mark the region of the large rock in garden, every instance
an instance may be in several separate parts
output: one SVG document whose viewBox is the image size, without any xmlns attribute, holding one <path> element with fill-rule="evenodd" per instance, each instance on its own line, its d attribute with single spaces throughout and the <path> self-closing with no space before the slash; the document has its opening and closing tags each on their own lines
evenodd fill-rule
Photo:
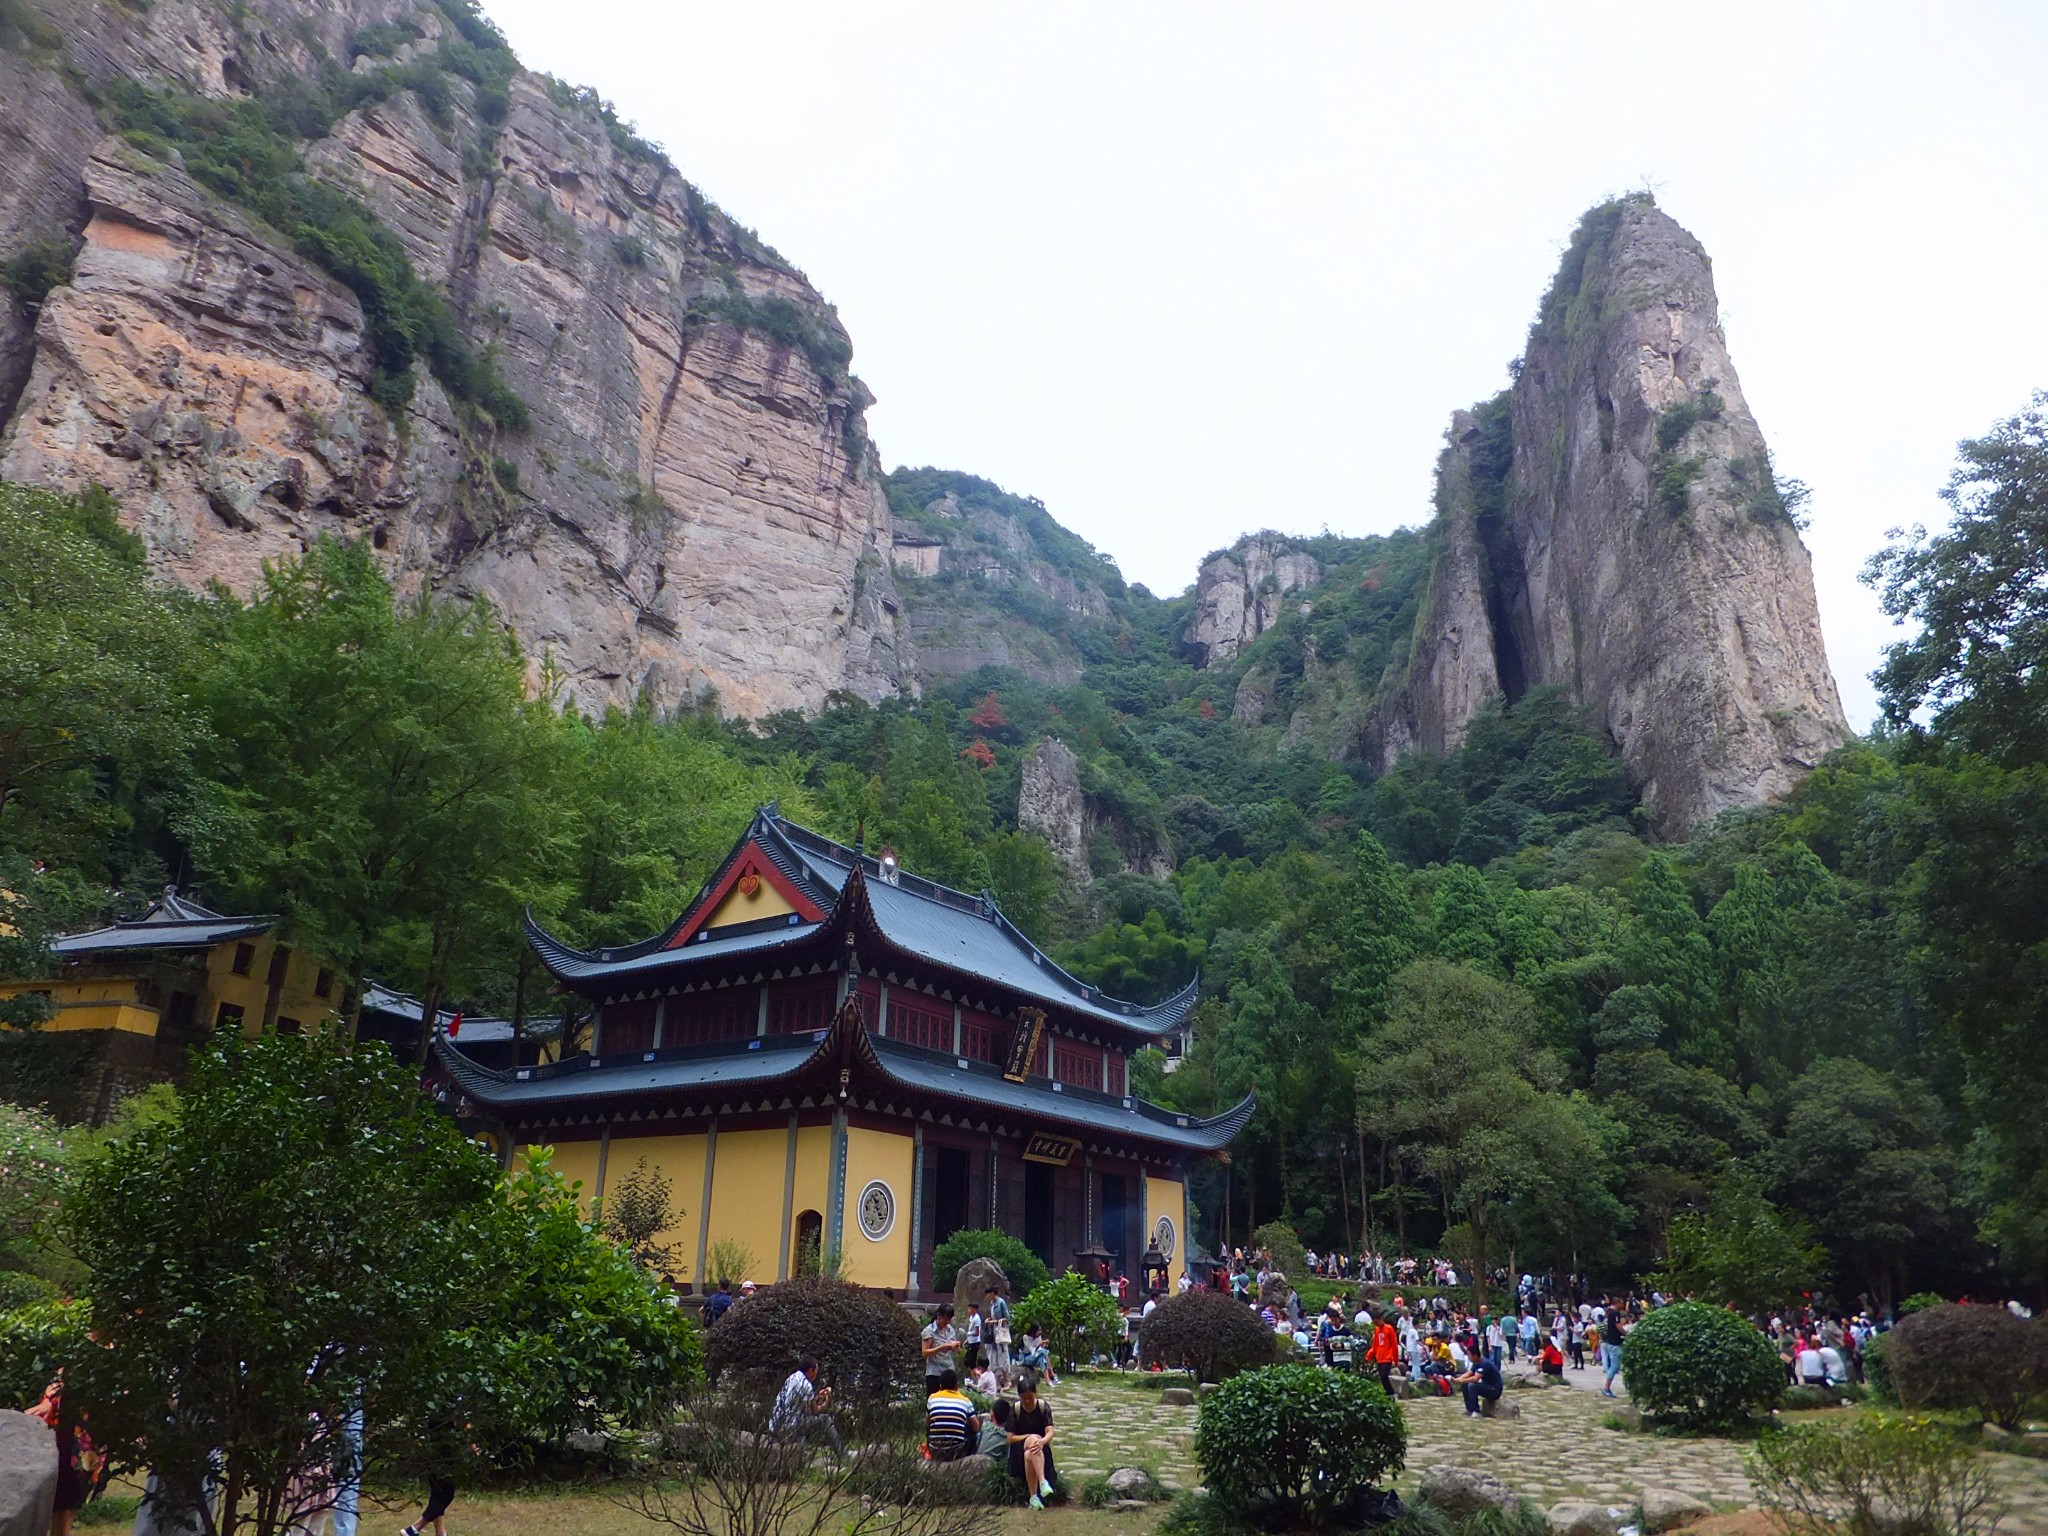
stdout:
<svg viewBox="0 0 2048 1536">
<path fill-rule="evenodd" d="M 961 1316 L 960 1325 L 964 1330 L 966 1309 L 970 1306 L 983 1304 L 986 1300 L 992 1283 L 1001 1283 L 1007 1295 L 1011 1289 L 1008 1277 L 1000 1265 L 992 1258 L 978 1257 L 967 1261 L 960 1266 L 953 1286 L 952 1299 Z"/>
<path fill-rule="evenodd" d="M 1124 1467 L 1112 1471 L 1107 1478 L 1108 1488 L 1120 1499 L 1134 1499 L 1145 1500 L 1150 1498 L 1156 1485 L 1150 1473 L 1138 1468 Z"/>
<path fill-rule="evenodd" d="M 1518 1420 L 1521 1416 L 1521 1408 L 1518 1404 L 1504 1397 L 1489 1399 L 1482 1398 L 1480 1410 L 1482 1417 L 1506 1420 Z"/>
<path fill-rule="evenodd" d="M 1259 1301 L 1262 1306 L 1271 1307 L 1277 1315 L 1285 1315 L 1289 1296 L 1293 1289 L 1285 1273 L 1270 1270 L 1259 1287 Z"/>
<path fill-rule="evenodd" d="M 16 1411 L 0 1410 L 0 1536 L 46 1536 L 51 1524 L 57 1473 L 57 1456 L 54 1432 L 39 1420 Z"/>
<path fill-rule="evenodd" d="M 1513 1512 L 1522 1499 L 1513 1489 L 1489 1475 L 1475 1470 L 1452 1466 L 1431 1466 L 1424 1471 L 1418 1487 L 1418 1500 L 1460 1520 L 1489 1509 Z"/>
<path fill-rule="evenodd" d="M 1553 1536 L 1618 1536 L 1623 1526 L 1630 1524 L 1632 1511 L 1626 1506 L 1613 1506 L 1582 1502 L 1566 1502 L 1552 1507 L 1545 1518 Z"/>
<path fill-rule="evenodd" d="M 1163 1405 L 1172 1406 L 1192 1406 L 1196 1403 L 1193 1390 L 1185 1387 L 1170 1387 L 1160 1390 L 1160 1400 Z"/>
<path fill-rule="evenodd" d="M 1653 1536 L 1687 1526 L 1710 1517 L 1714 1512 L 1711 1506 L 1702 1500 L 1673 1490 L 1646 1488 L 1641 1491 L 1638 1501 L 1643 1515 L 1643 1526 Z"/>
</svg>

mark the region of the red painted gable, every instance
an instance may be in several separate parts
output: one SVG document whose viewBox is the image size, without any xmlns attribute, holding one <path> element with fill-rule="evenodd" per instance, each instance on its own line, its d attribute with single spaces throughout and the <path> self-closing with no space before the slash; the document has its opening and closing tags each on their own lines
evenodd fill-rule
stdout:
<svg viewBox="0 0 2048 1536">
<path fill-rule="evenodd" d="M 663 948 L 674 949 L 688 944 L 736 887 L 749 878 L 766 883 L 807 922 L 821 921 L 825 913 L 810 896 L 786 876 L 778 865 L 752 839 L 748 839 L 730 860 L 716 884 L 708 890 L 695 906 L 684 923 Z"/>
</svg>

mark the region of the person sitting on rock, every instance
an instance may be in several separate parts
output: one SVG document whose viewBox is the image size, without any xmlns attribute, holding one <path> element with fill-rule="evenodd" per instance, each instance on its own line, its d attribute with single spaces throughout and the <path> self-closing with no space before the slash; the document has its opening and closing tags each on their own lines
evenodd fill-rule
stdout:
<svg viewBox="0 0 2048 1536">
<path fill-rule="evenodd" d="M 988 1413 L 981 1423 L 976 1450 L 977 1454 L 1007 1460 L 1009 1453 L 1009 1427 L 1013 1413 L 1013 1406 L 1007 1398 L 997 1398 L 992 1404 Z"/>
<path fill-rule="evenodd" d="M 1052 1456 L 1053 1418 L 1051 1409 L 1037 1394 L 1037 1381 L 1028 1373 L 1019 1377 L 1017 1403 L 1009 1421 L 1010 1475 L 1023 1483 L 1029 1493 L 1029 1506 L 1034 1509 L 1043 1509 L 1043 1499 L 1054 1494 L 1055 1469 Z"/>
<path fill-rule="evenodd" d="M 926 1450 L 934 1462 L 953 1461 L 971 1453 L 978 1441 L 980 1426 L 972 1401 L 960 1391 L 957 1373 L 950 1367 L 939 1374 L 936 1389 L 928 1396 Z"/>
<path fill-rule="evenodd" d="M 1452 1378 L 1462 1388 L 1467 1418 L 1482 1417 L 1482 1402 L 1497 1402 L 1502 1395 L 1503 1383 L 1500 1365 L 1490 1355 L 1481 1354 L 1472 1368 Z"/>
<path fill-rule="evenodd" d="M 837 1428 L 828 1413 L 832 1397 L 831 1388 L 817 1386 L 819 1363 L 815 1357 L 807 1355 L 799 1358 L 796 1368 L 782 1384 L 772 1409 L 768 1427 L 771 1434 L 781 1440 L 806 1443 L 821 1438 L 830 1446 L 835 1459 L 843 1455 L 843 1445 Z"/>
</svg>

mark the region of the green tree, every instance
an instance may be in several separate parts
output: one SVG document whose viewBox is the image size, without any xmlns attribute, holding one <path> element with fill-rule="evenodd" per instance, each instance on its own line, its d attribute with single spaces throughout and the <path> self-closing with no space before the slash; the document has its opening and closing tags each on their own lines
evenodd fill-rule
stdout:
<svg viewBox="0 0 2048 1536">
<path fill-rule="evenodd" d="M 1939 1257 L 1959 1236 L 1956 1163 L 1943 1144 L 1942 1107 L 1924 1085 L 1847 1058 L 1821 1060 L 1789 1088 L 1783 1132 L 1774 1150 L 1776 1191 L 1788 1205 L 1810 1219 L 1836 1261 L 1843 1286 L 1866 1290 L 1882 1305 L 1902 1295 L 1906 1276 Z"/>
<path fill-rule="evenodd" d="M 1493 891 L 1481 872 L 1465 864 L 1455 864 L 1446 869 L 1435 894 L 1431 941 L 1432 951 L 1442 960 L 1470 965 L 1498 977 L 1503 971 L 1500 937 L 1500 912 Z"/>
<path fill-rule="evenodd" d="M 92 1408 L 94 1433 L 120 1461 L 153 1468 L 178 1498 L 195 1503 L 211 1455 L 219 1456 L 220 1532 L 272 1536 L 326 1505 L 317 1474 L 343 1453 L 342 1425 L 356 1406 L 365 1411 L 371 1467 L 407 1471 L 457 1464 L 473 1446 L 492 1459 L 578 1426 L 649 1423 L 666 1393 L 693 1380 L 698 1357 L 694 1325 L 663 1304 L 626 1256 L 580 1222 L 569 1190 L 543 1165 L 502 1184 L 492 1157 L 461 1134 L 382 1048 L 275 1036 L 225 1040 L 197 1054 L 177 1112 L 150 1116 L 83 1161 L 63 1195 L 62 1227 L 89 1268 L 94 1340 L 66 1362 L 69 1378 Z"/>
<path fill-rule="evenodd" d="M 1369 832 L 1360 832 L 1353 844 L 1350 895 L 1338 974 L 1333 983 L 1334 994 L 1359 1023 L 1376 1022 L 1384 1016 L 1388 994 L 1395 976 L 1416 957 L 1423 936 L 1405 874 L 1396 867 L 1383 844 Z"/>
<path fill-rule="evenodd" d="M 1515 1224 L 1572 1240 L 1568 1207 L 1607 1182 L 1606 1152 L 1585 1109 L 1560 1092 L 1563 1077 L 1554 1059 L 1535 1042 L 1535 1013 L 1526 992 L 1467 967 L 1426 959 L 1409 966 L 1395 981 L 1387 1026 L 1366 1042 L 1357 1087 L 1359 1122 L 1368 1133 L 1384 1135 L 1437 1186 L 1447 1221 L 1459 1222 L 1478 1285 L 1497 1255 L 1502 1231 Z"/>
<path fill-rule="evenodd" d="M 54 1214 L 66 1167 L 77 1154 L 76 1138 L 67 1136 L 55 1120 L 41 1111 L 0 1103 L 0 1312 L 52 1293 L 50 1278 L 68 1268 L 55 1248 Z"/>
<path fill-rule="evenodd" d="M 1668 857 L 1656 853 L 1646 860 L 1632 898 L 1629 922 L 1617 955 L 1628 983 L 1646 988 L 1665 1029 L 1665 1039 L 1680 1055 L 1718 1068 L 1726 1065 L 1729 1054 L 1720 1042 L 1709 1038 L 1715 995 L 1713 950 L 1688 891 Z"/>
<path fill-rule="evenodd" d="M 1707 1069 L 1677 1062 L 1666 1051 L 1650 1048 L 1612 1050 L 1601 1055 L 1591 1083 L 1594 1098 L 1624 1129 L 1628 1145 L 1626 1193 L 1641 1222 L 1640 1268 L 1650 1268 L 1665 1262 L 1667 1231 L 1678 1214 L 1706 1205 L 1714 1186 L 1732 1160 L 1757 1154 L 1768 1140 L 1765 1125 L 1735 1085 Z"/>
<path fill-rule="evenodd" d="M 278 904 L 294 936 L 338 962 L 356 996 L 373 962 L 418 988 L 431 1018 L 486 936 L 511 930 L 560 836 L 565 733 L 550 706 L 527 696 L 520 653 L 486 607 L 417 600 L 399 606 L 366 547 L 323 540 L 300 559 L 267 569 L 258 598 L 235 616 L 200 683 L 199 698 L 215 734 L 181 823 L 200 861 L 232 880 L 245 900 Z"/>
<path fill-rule="evenodd" d="M 64 1195 L 64 1228 L 92 1272 L 93 1317 L 101 1345 L 70 1367 L 93 1413 L 95 1435 L 194 1503 L 210 1452 L 220 1453 L 221 1532 L 280 1532 L 293 1514 L 291 1488 L 338 1453 L 341 1423 L 359 1401 L 380 1431 L 395 1437 L 421 1397 L 438 1401 L 446 1340 L 466 1319 L 497 1172 L 486 1152 L 462 1138 L 389 1058 L 275 1036 L 255 1041 L 228 1040 L 196 1057 L 180 1115 L 145 1127 L 84 1164 Z"/>
<path fill-rule="evenodd" d="M 1061 908 L 1063 887 L 1057 860 L 1041 837 L 1018 831 L 998 831 L 990 836 L 984 848 L 992 891 L 1003 914 L 1041 948 L 1053 942 Z"/>
<path fill-rule="evenodd" d="M 142 777 L 178 774 L 201 725 L 187 704 L 184 683 L 203 628 L 201 603 L 149 579 L 139 541 L 121 529 L 103 491 L 74 499 L 0 481 L 0 846 L 46 861 L 100 869 L 129 808 L 123 797 Z"/>
<path fill-rule="evenodd" d="M 1657 1283 L 1680 1296 L 1731 1306 L 1754 1318 L 1789 1305 L 1810 1290 L 1826 1270 L 1827 1252 L 1811 1241 L 1811 1228 L 1777 1210 L 1765 1197 L 1759 1180 L 1737 1173 L 1723 1179 L 1706 1211 L 1679 1216 L 1670 1226 L 1668 1263 Z"/>
<path fill-rule="evenodd" d="M 643 1157 L 607 1193 L 602 1203 L 600 1226 L 608 1238 L 631 1257 L 635 1263 L 651 1273 L 675 1271 L 677 1245 L 659 1242 L 660 1235 L 681 1221 L 684 1211 L 674 1202 L 672 1180 Z"/>
<path fill-rule="evenodd" d="M 52 959 L 51 942 L 62 933 L 89 926 L 105 901 L 106 893 L 85 881 L 75 870 L 47 867 L 36 859 L 0 848 L 0 980 L 38 980 L 48 974 Z M 31 1028 L 46 1021 L 55 1010 L 48 993 L 28 989 L 0 1000 L 0 1030 Z"/>
<path fill-rule="evenodd" d="M 1087 1363 L 1097 1354 L 1111 1351 L 1122 1331 L 1122 1317 L 1116 1303 L 1103 1289 L 1072 1270 L 1037 1286 L 1014 1309 L 1014 1319 L 1019 1330 L 1036 1324 L 1043 1333 L 1055 1368 L 1065 1371 Z"/>
<path fill-rule="evenodd" d="M 2048 391 L 1983 437 L 1959 444 L 1960 461 L 1942 495 L 1951 515 L 1948 528 L 1932 538 L 1920 527 L 1873 558 L 1864 578 L 1880 588 L 1884 609 L 1896 620 L 1915 625 L 1914 637 L 1892 644 L 1876 677 L 1885 714 L 1895 727 L 1908 728 L 1922 710 L 1931 713 L 1934 731 L 2008 763 L 2041 762 L 2048 737 L 2048 495 Z"/>
</svg>

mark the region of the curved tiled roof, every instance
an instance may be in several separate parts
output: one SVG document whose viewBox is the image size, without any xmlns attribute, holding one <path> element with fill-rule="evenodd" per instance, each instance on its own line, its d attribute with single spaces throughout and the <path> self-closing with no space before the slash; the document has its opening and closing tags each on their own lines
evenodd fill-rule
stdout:
<svg viewBox="0 0 2048 1536">
<path fill-rule="evenodd" d="M 902 870 L 885 880 L 879 861 L 784 819 L 772 806 L 761 810 L 719 873 L 747 843 L 759 845 L 780 871 L 828 911 L 822 924 L 793 919 L 789 927 L 761 928 L 720 936 L 719 929 L 679 949 L 665 947 L 683 930 L 703 895 L 668 930 L 632 945 L 585 951 L 561 943 L 526 915 L 526 932 L 544 966 L 558 979 L 573 984 L 620 980 L 742 952 L 767 958 L 853 916 L 843 900 L 856 867 L 866 922 L 884 943 L 961 974 L 1120 1029 L 1157 1038 L 1182 1025 L 1200 993 L 1198 978 L 1159 1004 L 1142 1005 L 1109 997 L 1057 965 L 1001 913 L 989 892 L 973 896 Z"/>
<path fill-rule="evenodd" d="M 229 916 L 214 912 L 179 895 L 175 886 L 169 888 L 137 919 L 54 939 L 49 947 L 54 956 L 75 960 L 89 955 L 154 950 L 206 949 L 228 940 L 252 937 L 265 933 L 278 922 L 275 915 Z"/>
<path fill-rule="evenodd" d="M 858 858 L 864 892 L 882 936 L 898 947 L 1014 991 L 1141 1033 L 1161 1035 L 1180 1025 L 1199 995 L 1198 979 L 1158 1004 L 1140 1005 L 1108 997 L 1058 966 L 1002 915 L 989 893 L 973 896 L 901 871 L 893 882 L 882 879 L 878 861 L 765 811 L 756 825 L 791 851 L 812 881 L 827 888 L 836 902 Z"/>
<path fill-rule="evenodd" d="M 989 1064 L 962 1060 L 873 1036 L 855 1010 L 847 1010 L 830 1029 L 809 1034 L 764 1037 L 743 1043 L 643 1053 L 625 1060 L 585 1060 L 505 1071 L 482 1066 L 438 1030 L 433 1045 L 437 1058 L 466 1097 L 503 1113 L 555 1111 L 599 1101 L 756 1086 L 794 1078 L 833 1059 L 858 1061 L 864 1076 L 912 1092 L 1105 1135 L 1138 1139 L 1196 1154 L 1224 1149 L 1248 1121 L 1256 1105 L 1252 1095 L 1217 1117 L 1191 1116 L 1132 1097 L 1121 1097 L 1043 1082 L 1014 1083 Z"/>
</svg>

